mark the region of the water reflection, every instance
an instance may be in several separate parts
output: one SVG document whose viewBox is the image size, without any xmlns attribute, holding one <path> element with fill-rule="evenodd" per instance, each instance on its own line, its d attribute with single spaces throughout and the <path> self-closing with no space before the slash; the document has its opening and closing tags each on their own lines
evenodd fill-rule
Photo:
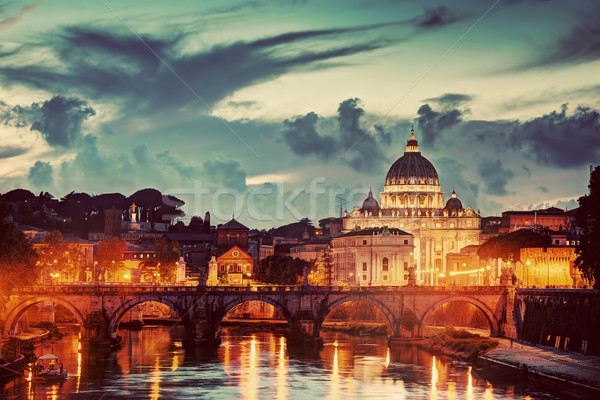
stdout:
<svg viewBox="0 0 600 400">
<path fill-rule="evenodd" d="M 4 388 L 4 396 L 9 399 L 100 398 L 100 397 L 130 399 L 138 398 L 163 399 L 193 398 L 197 397 L 251 399 L 275 398 L 281 400 L 301 398 L 340 399 L 475 399 L 551 398 L 548 394 L 536 392 L 536 397 L 524 396 L 521 389 L 508 385 L 491 385 L 478 378 L 478 372 L 470 368 L 455 368 L 445 360 L 414 348 L 388 349 L 384 338 L 353 338 L 339 334 L 325 335 L 325 347 L 317 353 L 290 352 L 282 335 L 268 333 L 243 334 L 222 330 L 222 346 L 216 350 L 196 349 L 190 350 L 181 348 L 182 328 L 153 327 L 135 331 L 120 331 L 119 335 L 123 337 L 123 347 L 116 352 L 100 353 L 79 352 L 79 341 L 76 335 L 64 337 L 60 342 L 45 345 L 37 350 L 38 355 L 51 352 L 58 355 L 71 375 L 65 382 L 47 385 L 24 378 L 18 379 Z"/>
</svg>

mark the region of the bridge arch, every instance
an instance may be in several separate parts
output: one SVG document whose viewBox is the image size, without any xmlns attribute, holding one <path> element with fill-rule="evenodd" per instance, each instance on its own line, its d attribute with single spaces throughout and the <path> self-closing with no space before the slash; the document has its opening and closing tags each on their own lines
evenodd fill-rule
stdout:
<svg viewBox="0 0 600 400">
<path fill-rule="evenodd" d="M 4 330 L 6 334 L 10 334 L 14 329 L 16 324 L 25 312 L 33 305 L 48 301 L 64 307 L 75 317 L 79 325 L 81 334 L 85 332 L 85 319 L 81 311 L 74 305 L 68 301 L 58 297 L 42 296 L 28 298 L 13 308 L 7 315 L 4 326 Z"/>
<path fill-rule="evenodd" d="M 452 302 L 466 302 L 471 304 L 483 312 L 489 324 L 490 330 L 490 336 L 497 336 L 500 332 L 499 322 L 494 313 L 484 302 L 476 298 L 465 296 L 452 296 L 443 299 L 437 302 L 426 311 L 420 319 L 418 331 L 418 335 L 422 337 L 425 325 L 430 315 L 436 310 L 443 305 Z"/>
<path fill-rule="evenodd" d="M 117 329 L 120 321 L 127 311 L 139 304 L 147 302 L 157 302 L 169 306 L 176 313 L 179 318 L 183 317 L 180 313 L 177 303 L 169 298 L 155 295 L 145 295 L 147 296 L 138 297 L 125 301 L 109 316 L 109 320 L 107 332 L 110 338 L 115 338 L 117 335 Z"/>
<path fill-rule="evenodd" d="M 337 307 L 348 302 L 364 302 L 373 305 L 385 315 L 392 330 L 394 337 L 398 332 L 398 321 L 394 314 L 386 304 L 369 296 L 353 295 L 348 295 L 334 300 L 328 303 L 321 314 L 317 317 L 318 319 L 315 323 L 315 336 L 320 336 L 321 327 L 328 315 Z"/>
<path fill-rule="evenodd" d="M 237 306 L 244 303 L 252 301 L 257 301 L 266 303 L 272 306 L 283 315 L 287 322 L 289 327 L 292 327 L 293 318 L 287 307 L 282 303 L 270 297 L 256 295 L 242 298 L 235 298 L 224 304 L 218 313 L 217 318 L 213 321 L 214 325 L 214 332 L 216 333 L 218 329 L 220 324 L 227 313 Z"/>
</svg>

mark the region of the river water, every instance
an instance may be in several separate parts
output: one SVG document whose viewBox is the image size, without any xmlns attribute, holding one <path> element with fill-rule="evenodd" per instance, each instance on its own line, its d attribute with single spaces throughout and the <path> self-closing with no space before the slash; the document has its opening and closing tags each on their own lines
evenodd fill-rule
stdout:
<svg viewBox="0 0 600 400">
<path fill-rule="evenodd" d="M 42 345 L 35 351 L 38 356 L 50 352 L 58 355 L 70 375 L 64 383 L 46 384 L 29 381 L 25 376 L 7 384 L 0 393 L 0 398 L 13 399 L 199 399 L 338 399 L 342 400 L 361 399 L 543 399 L 560 398 L 542 391 L 531 391 L 507 381 L 500 383 L 491 378 L 491 383 L 482 379 L 484 370 L 451 367 L 450 361 L 414 348 L 388 350 L 385 338 L 371 337 L 354 338 L 341 334 L 324 332 L 324 349 L 315 353 L 295 354 L 288 351 L 285 338 L 281 334 L 265 332 L 247 333 L 226 329 L 222 330 L 222 344 L 216 351 L 206 352 L 201 350 L 187 351 L 181 346 L 182 330 L 178 328 L 146 327 L 139 331 L 120 330 L 123 341 L 121 350 L 103 354 L 80 352 L 77 335 L 70 335 L 55 343 Z"/>
</svg>

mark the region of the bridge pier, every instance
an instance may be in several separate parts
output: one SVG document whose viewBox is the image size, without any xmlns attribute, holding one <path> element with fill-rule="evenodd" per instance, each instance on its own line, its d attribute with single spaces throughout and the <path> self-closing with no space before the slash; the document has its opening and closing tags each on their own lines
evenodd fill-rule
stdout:
<svg viewBox="0 0 600 400">
<path fill-rule="evenodd" d="M 208 320 L 203 319 L 192 321 L 186 328 L 186 338 L 184 342 L 186 346 L 213 347 L 218 347 L 222 341 L 217 335 L 217 331 L 214 323 Z"/>
</svg>

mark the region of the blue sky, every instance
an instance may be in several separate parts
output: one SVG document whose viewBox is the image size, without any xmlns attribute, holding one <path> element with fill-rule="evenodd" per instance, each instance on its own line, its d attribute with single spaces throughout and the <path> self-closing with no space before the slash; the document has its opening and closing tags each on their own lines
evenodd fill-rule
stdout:
<svg viewBox="0 0 600 400">
<path fill-rule="evenodd" d="M 361 202 L 370 188 L 381 192 L 387 168 L 402 154 L 413 125 L 423 153 L 436 166 L 447 198 L 454 187 L 464 204 L 481 210 L 482 215 L 497 215 L 504 210 L 554 205 L 571 208 L 587 188 L 590 163 L 600 164 L 600 6 L 592 1 L 385 1 L 252 1 L 205 2 L 105 1 L 85 2 L 0 2 L 0 138 L 0 193 L 17 187 L 48 191 L 58 197 L 75 190 L 91 193 L 120 192 L 126 195 L 150 186 L 185 199 L 188 217 L 207 211 L 224 220 L 233 212 L 251 227 L 277 226 L 304 216 L 316 219 L 336 214 L 339 196 L 347 199 L 346 209 Z"/>
</svg>

